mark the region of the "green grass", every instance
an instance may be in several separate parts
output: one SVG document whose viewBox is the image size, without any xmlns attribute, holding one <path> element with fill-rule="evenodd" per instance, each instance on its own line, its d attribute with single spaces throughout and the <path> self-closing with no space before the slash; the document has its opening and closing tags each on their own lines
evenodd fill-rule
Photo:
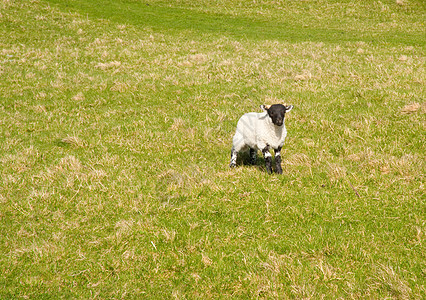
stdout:
<svg viewBox="0 0 426 300">
<path fill-rule="evenodd" d="M 313 41 L 317 42 L 356 41 L 383 41 L 388 43 L 419 44 L 424 44 L 423 23 L 419 13 L 414 11 L 425 9 L 421 1 L 412 3 L 409 7 L 377 3 L 358 3 L 351 1 L 342 1 L 339 8 L 337 3 L 331 3 L 324 1 L 302 4 L 292 1 L 283 1 L 279 3 L 265 1 L 263 5 L 254 5 L 249 1 L 146 1 L 127 0 L 119 1 L 100 0 L 96 1 L 70 0 L 64 1 L 50 0 L 63 8 L 87 14 L 92 16 L 117 22 L 123 22 L 142 28 L 152 28 L 158 30 L 177 32 L 186 31 L 207 33 L 213 36 L 228 36 L 234 38 L 240 38 L 260 40 L 276 40 L 294 42 Z"/>
<path fill-rule="evenodd" d="M 163 299 L 234 298 L 421 299 L 425 297 L 425 213 L 424 180 L 425 164 L 425 59 L 424 22 L 425 6 L 423 1 L 261 1 L 55 1 L 0 1 L 0 190 L 0 298 L 146 298 Z M 290 103 L 296 107 L 286 118 L 288 137 L 283 150 L 283 175 L 267 175 L 262 164 L 229 169 L 231 141 L 239 117 L 246 112 L 259 110 L 259 104 Z"/>
</svg>

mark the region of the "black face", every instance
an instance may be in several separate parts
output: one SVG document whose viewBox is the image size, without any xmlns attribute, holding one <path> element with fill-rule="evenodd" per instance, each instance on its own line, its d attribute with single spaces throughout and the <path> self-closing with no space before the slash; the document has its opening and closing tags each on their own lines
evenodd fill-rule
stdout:
<svg viewBox="0 0 426 300">
<path fill-rule="evenodd" d="M 279 126 L 283 125 L 284 120 L 285 116 L 286 108 L 284 105 L 280 104 L 273 104 L 275 105 L 271 105 L 267 111 L 274 125 Z"/>
</svg>

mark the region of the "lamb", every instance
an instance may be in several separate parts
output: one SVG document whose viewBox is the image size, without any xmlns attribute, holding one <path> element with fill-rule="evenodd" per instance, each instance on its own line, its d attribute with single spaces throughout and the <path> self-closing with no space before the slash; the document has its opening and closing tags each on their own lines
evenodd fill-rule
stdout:
<svg viewBox="0 0 426 300">
<path fill-rule="evenodd" d="M 243 150 L 250 149 L 251 164 L 255 164 L 257 157 L 257 150 L 261 150 L 265 158 L 266 170 L 270 175 L 272 172 L 272 156 L 269 149 L 274 149 L 275 155 L 275 166 L 277 174 L 282 174 L 281 161 L 281 150 L 287 135 L 287 131 L 284 122 L 285 114 L 293 109 L 292 105 L 285 106 L 281 104 L 276 104 L 272 105 L 261 105 L 263 113 L 255 113 L 253 112 L 245 114 L 238 120 L 236 132 L 233 138 L 233 144 L 231 152 L 230 168 L 235 167 L 238 153 Z"/>
</svg>

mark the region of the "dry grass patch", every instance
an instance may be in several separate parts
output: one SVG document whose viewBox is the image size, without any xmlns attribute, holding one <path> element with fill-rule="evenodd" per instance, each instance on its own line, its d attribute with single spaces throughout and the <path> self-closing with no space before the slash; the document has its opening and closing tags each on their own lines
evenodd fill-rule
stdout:
<svg viewBox="0 0 426 300">
<path fill-rule="evenodd" d="M 426 103 L 423 103 L 422 105 L 418 103 L 411 103 L 413 104 L 408 104 L 401 109 L 401 113 L 404 114 L 409 114 L 417 112 L 419 110 L 421 110 L 422 113 L 425 113 L 426 111 Z"/>
<path fill-rule="evenodd" d="M 401 278 L 401 276 L 391 266 L 385 265 L 380 264 L 375 267 L 375 271 L 376 275 L 371 279 L 373 282 L 370 287 L 370 289 L 383 288 L 387 292 L 390 297 L 394 297 L 398 299 L 412 299 L 412 291 L 407 281 Z"/>
<path fill-rule="evenodd" d="M 61 142 L 75 147 L 81 147 L 83 148 L 87 146 L 87 143 L 83 140 L 80 138 L 76 136 L 68 136 L 62 139 L 61 138 Z"/>
</svg>

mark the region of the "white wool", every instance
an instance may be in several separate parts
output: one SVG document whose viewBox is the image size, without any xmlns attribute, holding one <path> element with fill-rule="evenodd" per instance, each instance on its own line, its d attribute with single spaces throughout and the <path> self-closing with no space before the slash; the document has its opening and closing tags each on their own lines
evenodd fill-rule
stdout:
<svg viewBox="0 0 426 300">
<path fill-rule="evenodd" d="M 287 131 L 284 122 L 282 126 L 275 126 L 266 111 L 259 113 L 247 113 L 242 116 L 238 122 L 236 132 L 233 139 L 233 146 L 236 152 L 243 150 L 248 147 L 263 150 L 268 144 L 271 148 L 276 149 L 283 146 L 285 139 L 287 135 Z"/>
</svg>

